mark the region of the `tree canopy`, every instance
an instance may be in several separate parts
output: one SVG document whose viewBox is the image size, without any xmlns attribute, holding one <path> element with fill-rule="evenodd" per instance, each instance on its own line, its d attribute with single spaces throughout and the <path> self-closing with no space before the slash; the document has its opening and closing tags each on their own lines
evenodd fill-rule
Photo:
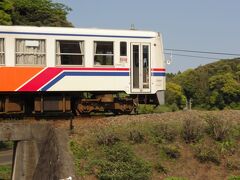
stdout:
<svg viewBox="0 0 240 180">
<path fill-rule="evenodd" d="M 9 0 L 3 0 L 1 1 L 0 2 L 0 24 L 3 25 L 11 25 L 12 23 L 11 12 L 13 8 L 13 5 L 11 1 Z"/>
<path fill-rule="evenodd" d="M 0 24 L 3 25 L 18 25 L 41 26 L 56 26 L 70 27 L 73 25 L 67 20 L 67 16 L 68 12 L 72 9 L 60 3 L 54 3 L 50 0 L 4 0 L 0 2 Z"/>
<path fill-rule="evenodd" d="M 207 109 L 212 109 L 216 108 L 220 109 L 229 108 L 235 108 L 240 109 L 240 57 L 235 59 L 227 60 L 223 60 L 193 69 L 188 70 L 182 73 L 176 74 L 175 76 L 172 74 L 167 77 L 169 77 L 167 83 L 174 83 L 178 85 L 182 88 L 183 92 L 187 99 L 192 99 L 193 104 L 195 107 L 199 107 Z"/>
</svg>

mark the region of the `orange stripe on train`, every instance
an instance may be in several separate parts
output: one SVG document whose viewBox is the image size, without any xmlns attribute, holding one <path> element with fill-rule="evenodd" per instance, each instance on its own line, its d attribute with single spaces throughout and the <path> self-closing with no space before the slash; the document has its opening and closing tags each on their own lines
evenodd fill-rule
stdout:
<svg viewBox="0 0 240 180">
<path fill-rule="evenodd" d="M 37 68 L 29 67 L 0 67 L 0 91 L 14 91 L 22 85 L 27 81 L 29 80 L 43 69 L 44 68 L 35 67 Z"/>
</svg>

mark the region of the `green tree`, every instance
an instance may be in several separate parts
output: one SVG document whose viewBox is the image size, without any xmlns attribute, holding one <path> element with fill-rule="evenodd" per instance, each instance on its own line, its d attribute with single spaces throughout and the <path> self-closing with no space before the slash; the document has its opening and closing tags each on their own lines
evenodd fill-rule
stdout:
<svg viewBox="0 0 240 180">
<path fill-rule="evenodd" d="M 213 76 L 209 79 L 209 84 L 211 93 L 210 98 L 210 100 L 211 104 L 221 109 L 228 105 L 229 105 L 233 102 L 237 102 L 239 101 L 240 93 L 240 84 L 234 79 L 234 75 L 231 73 L 224 73 L 226 74 L 221 74 Z"/>
<path fill-rule="evenodd" d="M 12 23 L 11 13 L 13 6 L 12 2 L 9 0 L 3 0 L 1 1 L 0 2 L 0 25 L 11 25 Z"/>
<path fill-rule="evenodd" d="M 177 74 L 173 75 L 171 74 L 167 76 L 167 82 L 172 82 L 178 84 L 182 87 L 184 94 L 189 101 L 190 97 L 193 101 L 193 107 L 197 106 L 203 108 L 209 109 L 210 108 L 217 108 L 222 109 L 226 107 L 236 108 L 240 108 L 240 63 L 240 57 L 235 59 L 231 59 L 223 60 L 202 66 L 195 69 L 190 69 L 182 73 Z"/>
<path fill-rule="evenodd" d="M 177 81 L 175 81 L 176 83 L 181 85 L 184 93 L 187 99 L 190 100 L 188 99 L 193 99 L 194 97 L 195 92 L 196 94 L 197 87 L 195 86 L 196 78 L 195 73 L 193 69 L 190 69 L 178 75 L 175 79 Z"/>
<path fill-rule="evenodd" d="M 42 26 L 56 26 L 71 27 L 72 25 L 67 19 L 66 17 L 68 13 L 71 9 L 64 5 L 60 3 L 54 3 L 50 0 L 5 0 L 0 3 L 0 24 L 5 25 L 19 25 Z"/>
<path fill-rule="evenodd" d="M 168 82 L 166 86 L 166 103 L 172 105 L 170 104 L 175 104 L 180 108 L 182 109 L 184 104 L 185 104 L 186 100 L 186 98 L 183 93 L 182 87 L 181 86 L 177 84 L 172 82 Z"/>
</svg>

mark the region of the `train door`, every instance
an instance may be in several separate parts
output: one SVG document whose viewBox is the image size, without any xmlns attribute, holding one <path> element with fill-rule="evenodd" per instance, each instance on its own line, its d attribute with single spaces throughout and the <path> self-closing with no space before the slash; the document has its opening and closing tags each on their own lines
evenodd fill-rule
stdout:
<svg viewBox="0 0 240 180">
<path fill-rule="evenodd" d="M 146 43 L 131 43 L 131 92 L 135 93 L 140 92 L 150 92 L 150 48 L 150 44 Z"/>
</svg>

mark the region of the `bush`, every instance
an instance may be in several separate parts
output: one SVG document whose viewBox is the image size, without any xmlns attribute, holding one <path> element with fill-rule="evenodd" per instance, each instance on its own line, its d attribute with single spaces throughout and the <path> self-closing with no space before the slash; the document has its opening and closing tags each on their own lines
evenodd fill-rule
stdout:
<svg viewBox="0 0 240 180">
<path fill-rule="evenodd" d="M 103 145 L 110 146 L 115 144 L 120 141 L 120 137 L 119 139 L 113 132 L 102 131 L 100 132 L 96 135 L 97 140 L 96 138 L 96 141 L 98 145 Z"/>
<path fill-rule="evenodd" d="M 140 131 L 134 130 L 130 132 L 128 139 L 134 143 L 136 143 L 136 144 L 144 142 L 145 138 L 144 140 L 144 136 Z"/>
<path fill-rule="evenodd" d="M 98 161 L 96 165 L 97 165 L 99 169 L 98 168 L 97 177 L 100 179 L 105 180 L 112 179 L 116 180 L 129 179 L 137 180 L 138 179 L 150 179 L 152 169 L 149 163 L 146 162 L 136 157 L 132 150 L 127 146 L 119 143 L 110 147 L 106 146 L 104 150 L 104 155 L 105 155 L 104 159 Z"/>
<path fill-rule="evenodd" d="M 170 105 L 170 107 L 173 113 L 174 112 L 175 112 L 179 110 L 178 106 L 176 105 L 178 104 L 172 103 L 174 104 Z"/>
<path fill-rule="evenodd" d="M 171 145 L 167 145 L 169 146 L 164 146 L 162 149 L 164 153 L 165 153 L 168 158 L 174 159 L 178 159 L 180 156 L 180 152 L 178 147 Z"/>
<path fill-rule="evenodd" d="M 185 142 L 188 143 L 194 143 L 201 139 L 202 138 L 204 134 L 204 130 L 202 129 L 204 129 L 202 123 L 199 122 L 201 121 L 190 119 L 186 119 L 183 123 L 182 136 Z"/>
<path fill-rule="evenodd" d="M 197 146 L 195 150 L 195 155 L 194 155 L 197 160 L 202 163 L 206 163 L 211 162 L 217 165 L 220 165 L 221 161 L 220 160 L 219 154 L 218 154 L 215 146 L 210 146 L 201 144 Z"/>
<path fill-rule="evenodd" d="M 174 127 L 170 125 L 165 123 L 160 123 L 162 124 L 156 124 L 153 128 L 152 132 L 155 140 L 158 143 L 160 143 L 173 142 L 176 138 L 178 132 L 176 131 L 176 127 Z"/>
<path fill-rule="evenodd" d="M 141 114 L 150 114 L 154 112 L 154 106 L 152 105 L 139 105 L 138 108 L 138 113 Z"/>
<path fill-rule="evenodd" d="M 166 168 L 159 162 L 155 165 L 154 169 L 155 167 L 155 169 L 158 173 L 162 173 L 167 174 L 168 171 L 167 168 Z"/>
<path fill-rule="evenodd" d="M 230 133 L 232 129 L 231 123 L 227 120 L 223 119 L 222 117 L 210 116 L 206 116 L 206 121 L 208 125 L 207 130 L 207 131 L 212 137 L 214 139 L 217 141 L 223 141 L 228 139 L 230 135 Z"/>
</svg>

